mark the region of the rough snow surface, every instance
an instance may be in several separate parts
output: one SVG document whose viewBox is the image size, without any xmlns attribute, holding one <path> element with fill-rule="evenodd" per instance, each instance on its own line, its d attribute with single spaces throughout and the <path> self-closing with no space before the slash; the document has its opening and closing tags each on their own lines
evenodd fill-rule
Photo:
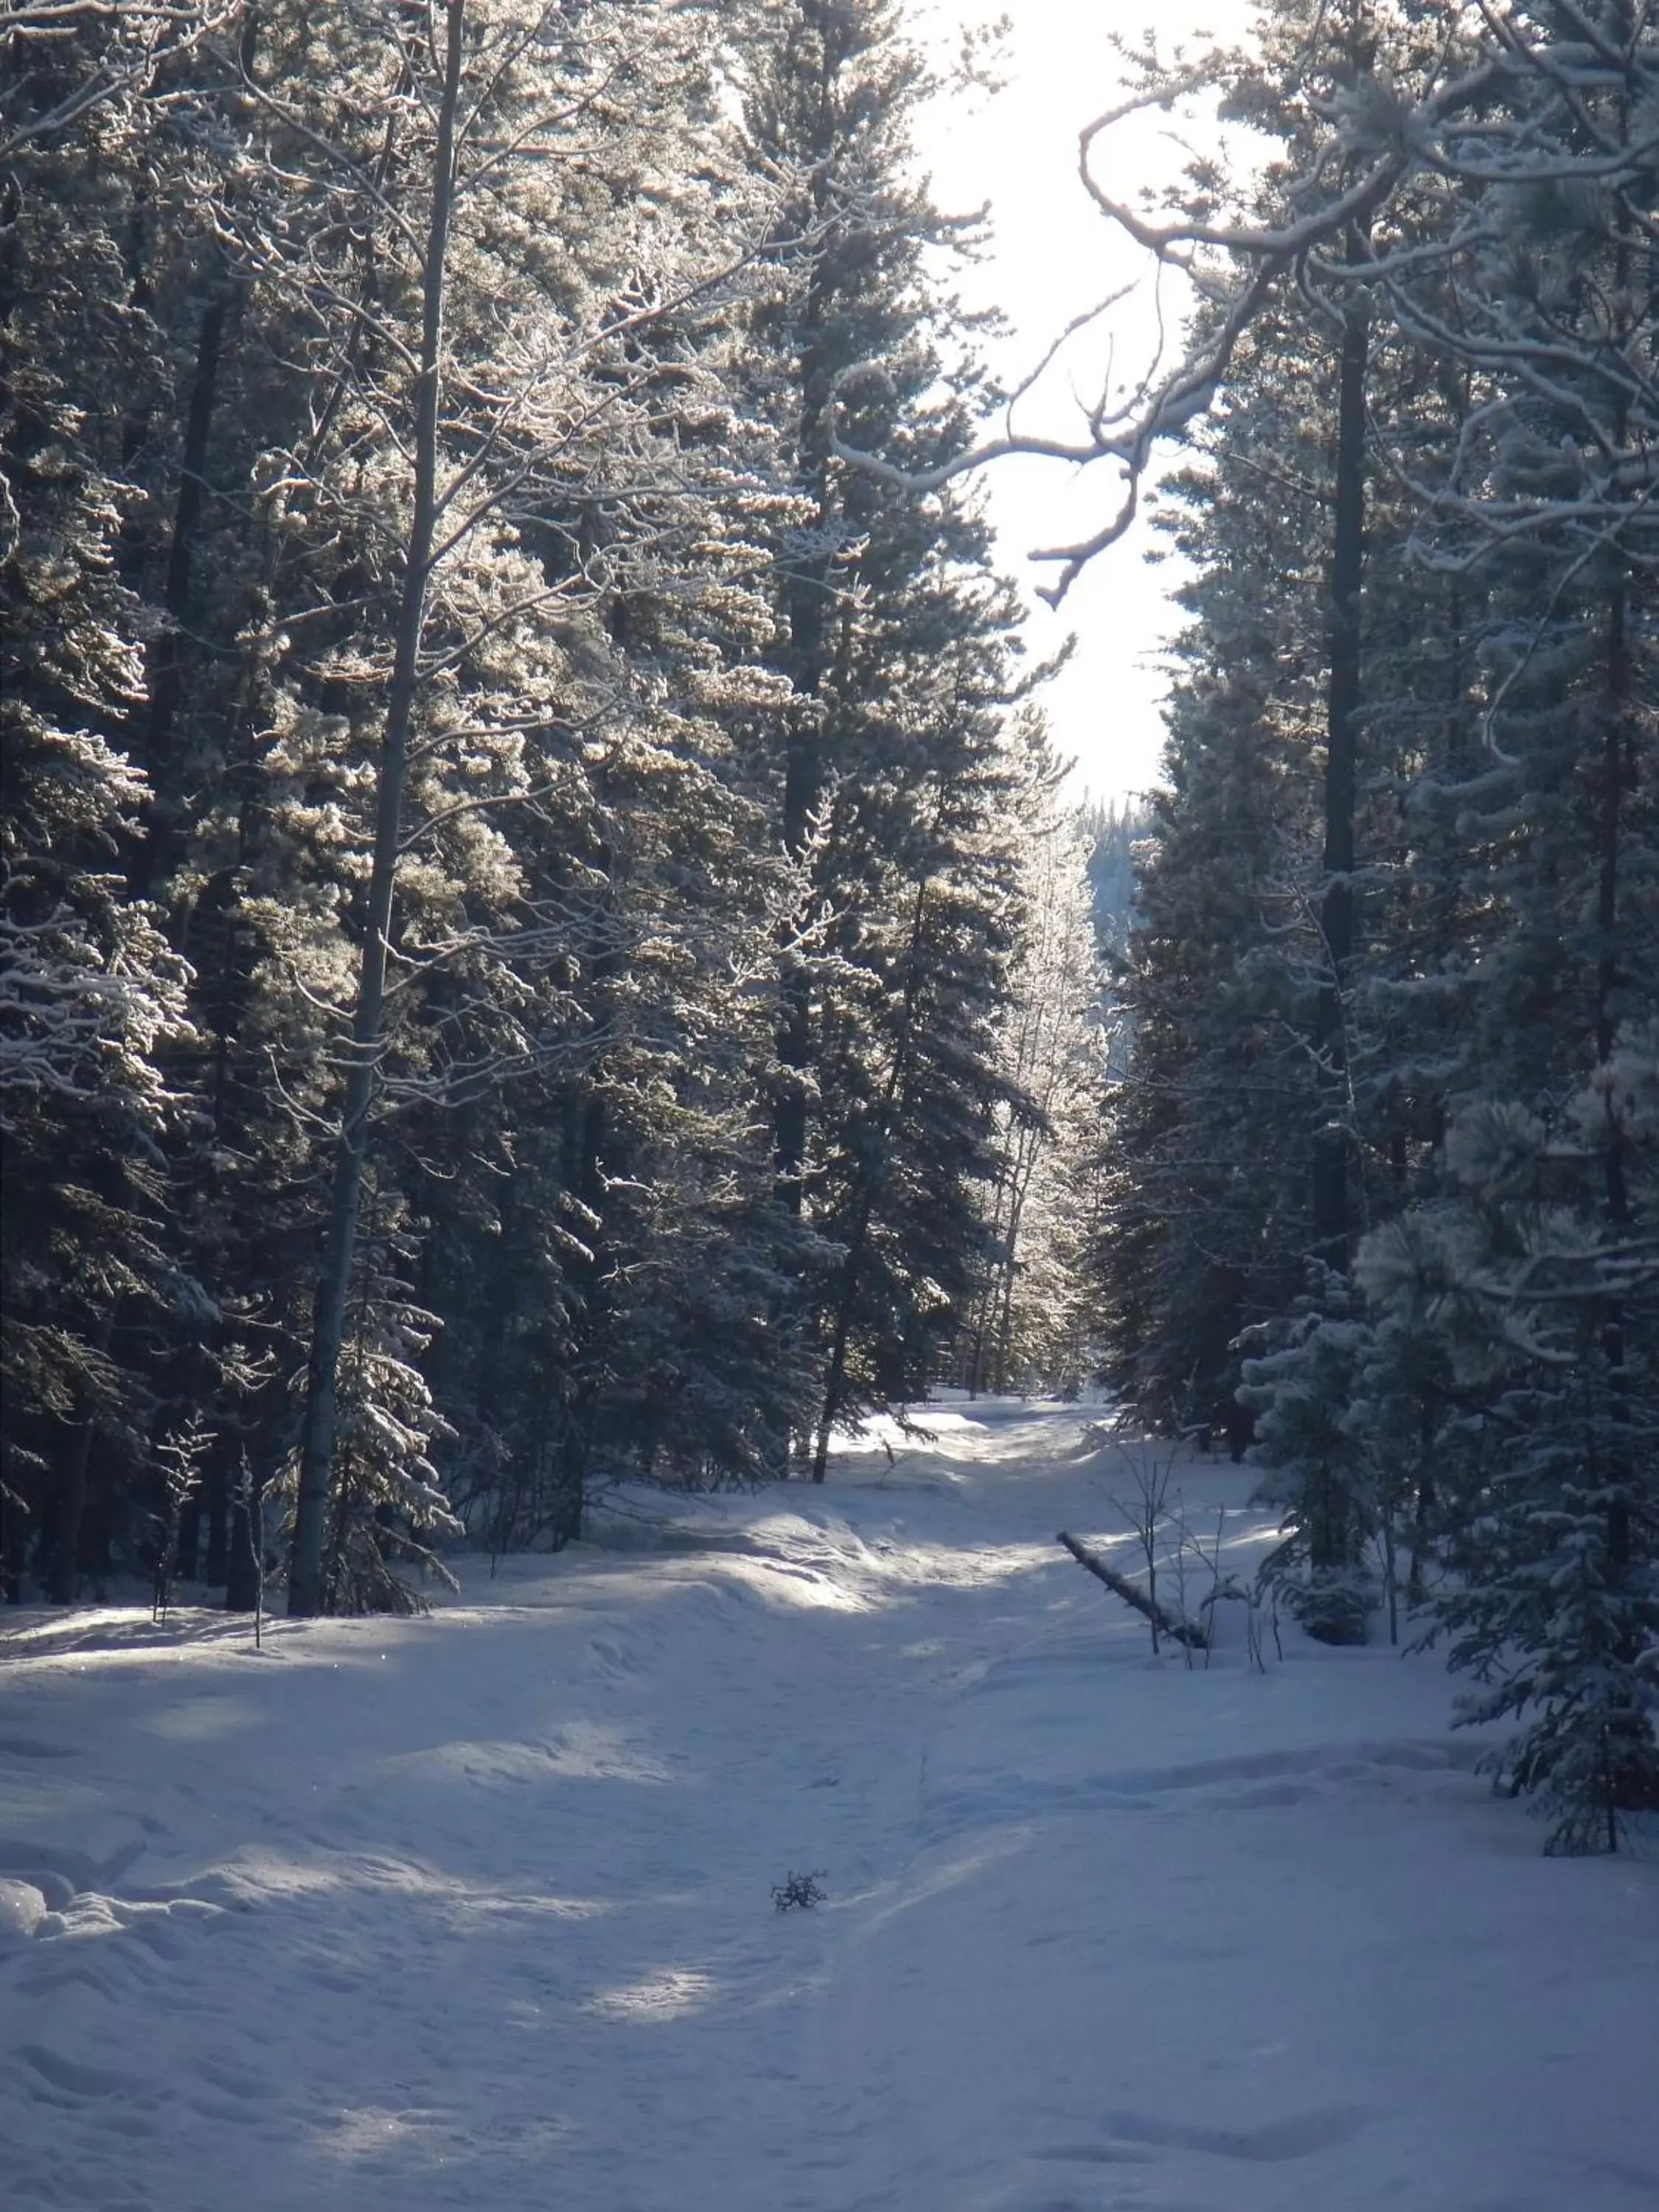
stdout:
<svg viewBox="0 0 1659 2212">
<path fill-rule="evenodd" d="M 1450 1690 L 1435 1660 L 1269 1643 L 1265 1675 L 1246 1666 L 1238 1606 L 1210 1668 L 1150 1654 L 1147 1627 L 1053 1542 L 1065 1526 L 1139 1571 L 1107 1492 L 1133 1489 L 1130 1456 L 1091 1440 L 1075 1409 L 958 1403 L 927 1411 L 932 1442 L 890 1431 L 836 1458 L 827 1486 L 688 1503 L 639 1496 L 562 1557 L 469 1570 L 463 1595 L 423 1622 L 276 1623 L 258 1656 L 245 1623 L 112 1610 L 15 1616 L 0 1643 L 0 2199 L 9 2212 L 1651 2212 L 1659 2203 L 1659 1864 L 1542 1859 L 1538 1827 L 1470 1771 L 1476 1746 L 1445 1730 Z M 1207 1539 L 1224 1506 L 1224 1566 L 1248 1569 L 1266 1535 L 1239 1470 L 1196 1462 L 1178 1474 L 1188 1520 Z M 811 1871 L 828 1901 L 780 1914 L 772 1887 Z"/>
</svg>

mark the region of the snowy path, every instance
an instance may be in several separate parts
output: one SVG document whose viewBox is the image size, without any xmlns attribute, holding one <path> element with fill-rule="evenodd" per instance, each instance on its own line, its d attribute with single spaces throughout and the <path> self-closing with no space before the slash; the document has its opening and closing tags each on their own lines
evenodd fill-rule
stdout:
<svg viewBox="0 0 1659 2212">
<path fill-rule="evenodd" d="M 1264 1677 L 1225 1650 L 1208 1673 L 1149 1657 L 1144 1626 L 1059 1553 L 1054 1530 L 1109 1531 L 1119 1462 L 1090 1455 L 1074 1410 L 959 1406 L 937 1414 L 937 1447 L 840 1460 L 826 1489 L 693 1504 L 673 1530 L 514 1566 L 424 1623 L 278 1624 L 260 1657 L 242 1627 L 193 1613 L 164 1634 L 129 1613 L 21 1617 L 0 1641 L 0 2201 L 9 2212 L 1651 2212 L 1659 2203 L 1659 1867 L 1542 1860 L 1535 1826 L 1473 1778 L 1436 1663 L 1285 1645 Z M 1195 1464 L 1182 1474 L 1190 1513 L 1227 1503 L 1241 1564 L 1261 1540 L 1237 1470 Z M 829 1894 L 817 1911 L 775 1913 L 770 1886 L 811 1869 Z"/>
</svg>

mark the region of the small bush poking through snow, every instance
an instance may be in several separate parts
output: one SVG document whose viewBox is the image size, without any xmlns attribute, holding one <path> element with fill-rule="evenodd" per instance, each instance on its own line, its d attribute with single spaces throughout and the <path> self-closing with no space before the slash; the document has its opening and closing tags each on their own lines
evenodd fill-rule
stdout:
<svg viewBox="0 0 1659 2212">
<path fill-rule="evenodd" d="M 774 1886 L 771 1893 L 775 1909 L 781 1913 L 797 1907 L 810 1909 L 827 1900 L 827 1893 L 819 1885 L 823 1869 L 799 1873 L 791 1871 L 781 1884 Z"/>
</svg>

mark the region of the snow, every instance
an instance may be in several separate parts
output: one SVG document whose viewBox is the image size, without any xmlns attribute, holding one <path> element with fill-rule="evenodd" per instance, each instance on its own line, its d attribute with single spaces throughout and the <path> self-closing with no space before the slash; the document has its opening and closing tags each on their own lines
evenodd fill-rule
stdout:
<svg viewBox="0 0 1659 2212">
<path fill-rule="evenodd" d="M 1436 1660 L 1268 1641 L 1265 1674 L 1245 1664 L 1243 1607 L 1227 1605 L 1212 1665 L 1151 1655 L 1146 1626 L 1054 1543 L 1063 1526 L 1139 1569 L 1107 1494 L 1131 1478 L 1073 1407 L 957 1402 L 926 1410 L 931 1439 L 889 1426 L 836 1456 L 828 1485 L 712 1499 L 621 1498 L 591 1540 L 556 1558 L 472 1565 L 432 1619 L 271 1625 L 258 1655 L 247 1624 L 194 1611 L 159 1629 L 131 1609 L 17 1615 L 0 1644 L 0 2191 L 7 2212 L 334 2212 L 348 2206 L 544 2212 L 1620 2212 L 1659 2203 L 1659 1870 L 1650 1857 L 1546 1861 L 1537 1826 L 1471 1772 L 1477 1745 L 1445 1729 L 1452 1689 Z M 1207 1533 L 1224 1504 L 1224 1566 L 1248 1570 L 1267 1537 L 1245 1471 L 1194 1461 L 1177 1473 L 1189 1517 Z M 827 1901 L 780 1913 L 772 1888 L 811 1871 Z"/>
</svg>

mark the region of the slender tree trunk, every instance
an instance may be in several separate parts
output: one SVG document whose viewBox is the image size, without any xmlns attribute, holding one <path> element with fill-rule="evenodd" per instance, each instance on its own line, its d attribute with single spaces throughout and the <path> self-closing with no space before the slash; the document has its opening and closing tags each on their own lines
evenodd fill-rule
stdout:
<svg viewBox="0 0 1659 2212">
<path fill-rule="evenodd" d="M 90 1418 L 82 1424 L 71 1441 L 55 1524 L 49 1595 L 53 1604 L 69 1606 L 76 1601 L 81 1537 L 85 1517 L 90 1455 L 99 1425 Z"/>
<path fill-rule="evenodd" d="M 1599 941 L 1595 1006 L 1597 1063 L 1605 1069 L 1613 1056 L 1618 1038 L 1620 978 L 1618 945 L 1624 793 L 1635 781 L 1634 739 L 1629 704 L 1632 680 L 1628 574 L 1620 572 L 1608 597 L 1604 696 L 1606 729 L 1602 751 L 1597 911 Z M 1608 1090 L 1603 1170 L 1606 1216 L 1614 1232 L 1627 1233 L 1633 1219 L 1627 1175 L 1627 1139 Z M 1615 1480 L 1607 1510 L 1607 1547 L 1612 1574 L 1622 1583 L 1632 1565 L 1631 1469 L 1627 1450 L 1616 1444 Z M 1629 1420 L 1626 1315 L 1615 1304 L 1601 1332 L 1615 1430 Z M 1629 247 L 1622 239 L 1615 249 L 1613 296 L 1622 302 L 1631 297 L 1632 271 Z M 1615 404 L 1613 432 L 1616 447 L 1623 447 L 1629 436 L 1629 407 L 1622 396 Z M 1628 99 L 1621 103 L 1620 139 L 1629 144 L 1631 120 Z M 1631 36 L 1628 9 L 1618 7 L 1614 16 L 1626 43 Z M 1621 1656 L 1630 1664 L 1637 1658 L 1634 1638 L 1627 1627 Z M 1609 1808 L 1609 1850 L 1614 1847 L 1613 1825 Z M 1647 307 L 1651 314 L 1654 289 L 1649 282 Z"/>
<path fill-rule="evenodd" d="M 9 1604 L 21 1604 L 28 1545 L 33 1524 L 22 1505 L 20 1492 L 14 1483 L 0 1481 L 0 1599 Z"/>
<path fill-rule="evenodd" d="M 799 955 L 790 954 L 782 980 L 778 1036 L 779 1059 L 785 1073 L 774 1109 L 774 1139 L 779 1191 L 797 1218 L 804 1207 L 804 1173 L 807 1144 L 809 1078 L 814 1055 L 811 1009 L 812 979 L 808 965 Z M 820 720 L 810 709 L 794 717 L 787 743 L 782 826 L 785 851 L 797 861 L 805 854 L 823 786 L 823 740 Z M 800 698 L 816 702 L 821 690 L 827 596 L 830 589 L 827 562 L 815 562 L 791 595 L 791 678 Z"/>
<path fill-rule="evenodd" d="M 994 1372 L 996 1395 L 1007 1394 L 1012 1361 L 1013 1296 L 1019 1262 L 1018 1257 L 1024 1206 L 1030 1187 L 1041 1140 L 1033 1131 L 1021 1133 L 1015 1155 L 1005 1249 L 1001 1268 L 1001 1284 Z"/>
<path fill-rule="evenodd" d="M 52 1603 L 69 1606 L 75 1603 L 82 1537 L 85 1519 L 91 1453 L 100 1425 L 97 1414 L 90 1414 L 75 1433 L 70 1443 L 54 1528 L 49 1593 Z M 114 1335 L 118 1314 L 112 1305 L 98 1327 L 95 1348 L 100 1357 L 107 1352 Z"/>
<path fill-rule="evenodd" d="M 831 1351 L 811 1469 L 811 1479 L 816 1485 L 825 1481 L 829 1444 L 833 1428 L 843 1406 L 852 1316 L 869 1225 L 872 1201 L 867 1191 L 863 1194 L 841 1271 L 840 1291 L 835 1311 Z"/>
<path fill-rule="evenodd" d="M 201 317 L 163 598 L 171 624 L 157 643 L 151 665 L 149 709 L 145 741 L 145 764 L 162 804 L 128 871 L 136 892 L 140 892 L 167 875 L 179 847 L 178 806 L 181 799 L 169 775 L 174 730 L 185 689 L 186 646 L 183 632 L 191 613 L 194 552 L 206 494 L 206 470 L 231 294 L 228 280 L 218 273 Z"/>
<path fill-rule="evenodd" d="M 798 440 L 799 480 L 811 492 L 820 532 L 832 519 L 832 482 L 825 412 L 835 373 L 824 344 L 833 281 L 822 232 L 836 214 L 836 190 L 830 169 L 841 131 L 834 98 L 836 63 L 826 35 L 815 126 L 809 151 L 812 165 L 810 188 L 814 259 L 803 301 L 800 354 L 801 409 Z M 797 1218 L 804 1211 L 811 1072 L 814 1054 L 811 1012 L 811 976 L 805 963 L 792 957 L 781 980 L 777 1051 L 784 1074 L 774 1103 L 773 1121 L 776 1180 L 780 1194 Z M 789 641 L 787 671 L 795 692 L 805 702 L 818 701 L 824 675 L 833 556 L 820 552 L 797 556 L 787 595 Z M 823 786 L 823 733 L 820 720 L 810 707 L 790 722 L 787 743 L 782 830 L 785 851 L 797 860 L 805 853 Z"/>
<path fill-rule="evenodd" d="M 1616 949 L 1623 792 L 1632 774 L 1627 711 L 1631 671 L 1627 626 L 1627 591 L 1622 577 L 1611 593 L 1608 613 L 1607 670 L 1604 692 L 1607 727 L 1602 755 L 1597 915 L 1600 943 L 1596 976 L 1596 1054 L 1599 1066 L 1605 1068 L 1612 1059 L 1618 1038 L 1617 995 L 1620 980 Z M 1626 1139 L 1608 1090 L 1602 1163 L 1606 1218 L 1615 1232 L 1628 1232 L 1632 1218 L 1626 1164 Z M 1632 1547 L 1626 1453 L 1615 1445 L 1615 1470 L 1620 1478 L 1607 1508 L 1608 1562 L 1615 1576 L 1622 1577 L 1631 1567 Z M 1626 1327 L 1623 1310 L 1614 1305 L 1601 1330 L 1613 1412 L 1619 1425 L 1628 1419 Z"/>
<path fill-rule="evenodd" d="M 999 1256 L 988 1265 L 975 1302 L 969 1336 L 970 1351 L 963 1381 L 971 1398 L 989 1386 L 991 1350 L 995 1333 L 1008 1241 L 1004 1218 L 1004 1207 L 1014 1172 L 1010 1152 L 1005 1149 L 994 1188 L 992 1213 L 986 1228 Z M 1007 1133 L 1012 1146 L 1016 1133 L 1012 1126 Z"/>
<path fill-rule="evenodd" d="M 442 310 L 449 228 L 453 203 L 455 130 L 463 71 L 465 0 L 446 0 L 446 52 L 434 168 L 430 227 L 422 273 L 423 317 L 413 440 L 413 515 L 396 626 L 393 668 L 382 743 L 368 916 L 325 1254 L 315 1302 L 289 1582 L 289 1612 L 296 1617 L 314 1614 L 321 1605 L 323 1557 L 337 1425 L 337 1370 L 343 1338 L 381 1025 L 409 744 L 436 519 Z"/>
<path fill-rule="evenodd" d="M 258 1612 L 262 1601 L 264 1564 L 257 1536 L 261 1522 L 260 1498 L 264 1487 L 264 1476 L 253 1474 L 244 1444 L 239 1451 L 239 1476 L 246 1475 L 246 1482 L 239 1479 L 228 1516 L 225 1610 L 234 1613 Z"/>
<path fill-rule="evenodd" d="M 586 1475 L 604 1393 L 603 1352 L 610 1311 L 600 1243 L 603 1226 L 588 1231 L 586 1258 L 574 1263 L 571 1281 L 580 1286 L 580 1328 L 577 1369 L 573 1387 L 565 1393 L 556 1462 L 556 1493 L 550 1523 L 556 1551 L 580 1538 L 585 1516 Z M 605 1206 L 605 1167 L 608 1115 L 605 1099 L 591 1091 L 570 1100 L 568 1125 L 567 1183 L 595 1221 L 603 1224 Z M 595 1009 L 601 1026 L 605 1015 L 601 1003 Z"/>
<path fill-rule="evenodd" d="M 773 1124 L 776 1182 L 780 1194 L 797 1219 L 804 1211 L 804 1176 L 807 1139 L 809 1077 L 812 1060 L 811 977 L 805 962 L 789 953 L 781 984 L 777 1043 L 781 1077 L 774 1104 Z M 786 769 L 783 830 L 785 850 L 798 860 L 805 849 L 811 817 L 819 795 L 819 733 L 816 727 L 791 732 Z"/>
<path fill-rule="evenodd" d="M 840 1268 L 834 1316 L 831 1350 L 811 1468 L 813 1483 L 825 1480 L 830 1437 L 845 1402 L 846 1372 L 853 1318 L 874 1205 L 874 1192 L 869 1179 L 872 1170 L 866 1163 L 846 1252 Z M 892 1113 L 907 1081 L 921 963 L 921 950 L 930 880 L 925 878 L 918 885 L 912 927 L 906 984 L 892 1069 L 884 1091 L 878 1123 L 878 1141 L 884 1146 L 890 1127 Z"/>
<path fill-rule="evenodd" d="M 1349 1153 L 1345 993 L 1354 945 L 1355 816 L 1358 721 L 1361 701 L 1362 598 L 1364 553 L 1366 390 L 1370 322 L 1364 300 L 1355 298 L 1346 307 L 1340 349 L 1334 543 L 1330 574 L 1330 619 L 1324 812 L 1323 890 L 1320 912 L 1324 960 L 1316 1016 L 1318 1107 L 1313 1164 L 1313 1224 L 1316 1253 L 1331 1267 L 1346 1273 L 1349 1256 Z M 1356 254 L 1364 242 L 1356 234 L 1350 241 Z"/>
</svg>

